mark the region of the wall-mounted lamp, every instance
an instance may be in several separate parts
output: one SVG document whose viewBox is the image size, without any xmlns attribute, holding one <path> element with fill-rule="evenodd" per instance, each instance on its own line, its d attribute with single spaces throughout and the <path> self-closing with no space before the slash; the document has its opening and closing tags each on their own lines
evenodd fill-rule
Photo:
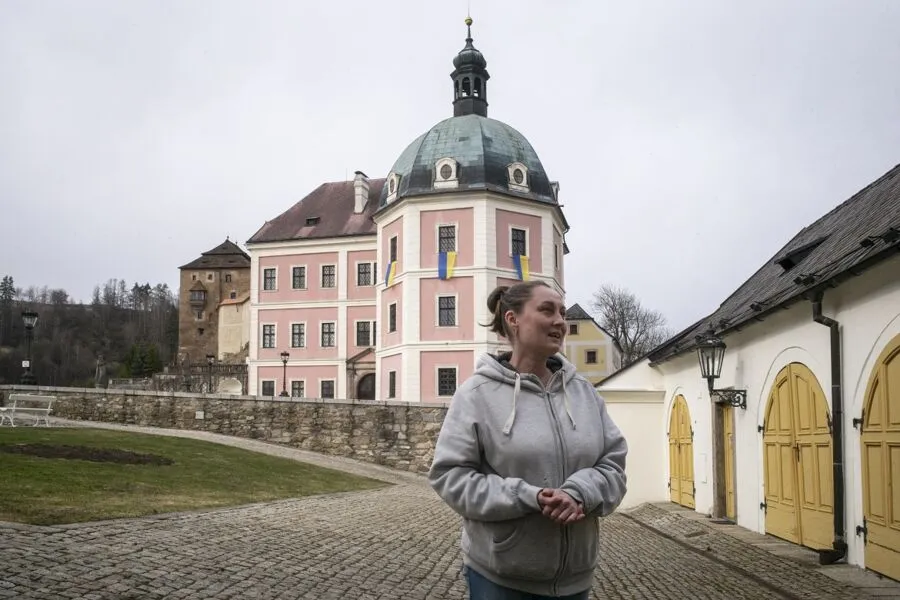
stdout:
<svg viewBox="0 0 900 600">
<path fill-rule="evenodd" d="M 729 405 L 746 409 L 746 390 L 740 389 L 714 389 L 714 382 L 720 375 L 723 363 L 726 344 L 720 338 L 715 335 L 714 330 L 710 329 L 705 333 L 697 337 L 697 351 L 702 377 L 707 380 L 710 395 L 716 403 Z"/>
</svg>

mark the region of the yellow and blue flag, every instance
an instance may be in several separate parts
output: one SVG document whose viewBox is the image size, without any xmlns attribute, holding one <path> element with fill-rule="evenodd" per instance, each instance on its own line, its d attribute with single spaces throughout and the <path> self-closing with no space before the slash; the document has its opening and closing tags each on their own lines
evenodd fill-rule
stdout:
<svg viewBox="0 0 900 600">
<path fill-rule="evenodd" d="M 439 252 L 438 271 L 439 278 L 444 280 L 452 278 L 455 267 L 457 253 L 455 251 Z"/>
<path fill-rule="evenodd" d="M 529 264 L 529 260 L 527 256 L 517 254 L 513 256 L 513 262 L 519 279 L 523 281 L 527 281 L 530 279 Z"/>
<path fill-rule="evenodd" d="M 385 274 L 385 286 L 390 286 L 394 283 L 394 279 L 396 274 L 396 268 L 397 262 L 392 260 L 387 266 Z"/>
</svg>

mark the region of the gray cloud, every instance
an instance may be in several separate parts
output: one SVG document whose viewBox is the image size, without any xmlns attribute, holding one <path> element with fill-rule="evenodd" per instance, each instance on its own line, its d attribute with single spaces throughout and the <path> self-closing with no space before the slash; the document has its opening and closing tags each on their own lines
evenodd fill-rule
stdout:
<svg viewBox="0 0 900 600">
<path fill-rule="evenodd" d="M 86 300 L 93 285 L 110 277 L 177 284 L 177 267 L 229 236 L 240 241 L 324 181 L 343 179 L 357 169 L 382 177 L 408 142 L 450 113 L 450 60 L 463 44 L 465 3 L 401 2 L 62 2 L 7 0 L 0 26 L 0 215 L 0 272 L 12 274 L 19 285 L 57 285 Z M 531 140 L 552 179 L 558 179 L 571 229 L 567 262 L 569 300 L 588 304 L 592 290 L 604 282 L 627 286 L 681 328 L 711 310 L 797 231 L 898 162 L 900 87 L 898 83 L 900 5 L 889 0 L 727 3 L 711 0 L 616 2 L 473 2 L 475 42 L 488 58 L 490 115 L 519 129 Z"/>
</svg>

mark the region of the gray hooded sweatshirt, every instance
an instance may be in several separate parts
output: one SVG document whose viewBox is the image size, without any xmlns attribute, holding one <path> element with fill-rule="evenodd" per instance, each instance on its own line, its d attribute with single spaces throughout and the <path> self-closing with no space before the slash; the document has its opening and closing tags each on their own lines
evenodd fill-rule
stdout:
<svg viewBox="0 0 900 600">
<path fill-rule="evenodd" d="M 519 374 L 509 363 L 510 354 L 495 356 L 487 354 L 479 358 L 474 375 L 460 386 L 452 399 L 437 442 L 428 481 L 445 502 L 464 518 L 461 545 L 465 565 L 497 584 L 534 594 L 563 596 L 589 590 L 598 557 L 598 518 L 612 513 L 626 494 L 625 465 L 627 442 L 608 414 L 605 403 L 591 383 L 576 373 L 575 367 L 559 353 L 547 361 L 553 374 L 546 389 L 533 374 Z M 542 514 L 537 497 L 542 488 L 561 488 L 582 505 L 586 518 L 563 527 Z"/>
</svg>

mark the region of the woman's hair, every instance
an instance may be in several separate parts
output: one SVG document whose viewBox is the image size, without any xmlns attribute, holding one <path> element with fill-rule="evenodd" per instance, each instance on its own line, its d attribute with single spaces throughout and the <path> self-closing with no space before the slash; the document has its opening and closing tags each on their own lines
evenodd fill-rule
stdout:
<svg viewBox="0 0 900 600">
<path fill-rule="evenodd" d="M 547 283 L 541 280 L 533 280 L 517 283 L 511 286 L 500 285 L 492 291 L 487 300 L 487 306 L 493 316 L 491 321 L 486 325 L 492 331 L 511 340 L 511 336 L 504 316 L 510 309 L 516 314 L 520 314 L 524 306 L 531 298 L 534 289 L 539 286 L 550 287 Z"/>
</svg>

